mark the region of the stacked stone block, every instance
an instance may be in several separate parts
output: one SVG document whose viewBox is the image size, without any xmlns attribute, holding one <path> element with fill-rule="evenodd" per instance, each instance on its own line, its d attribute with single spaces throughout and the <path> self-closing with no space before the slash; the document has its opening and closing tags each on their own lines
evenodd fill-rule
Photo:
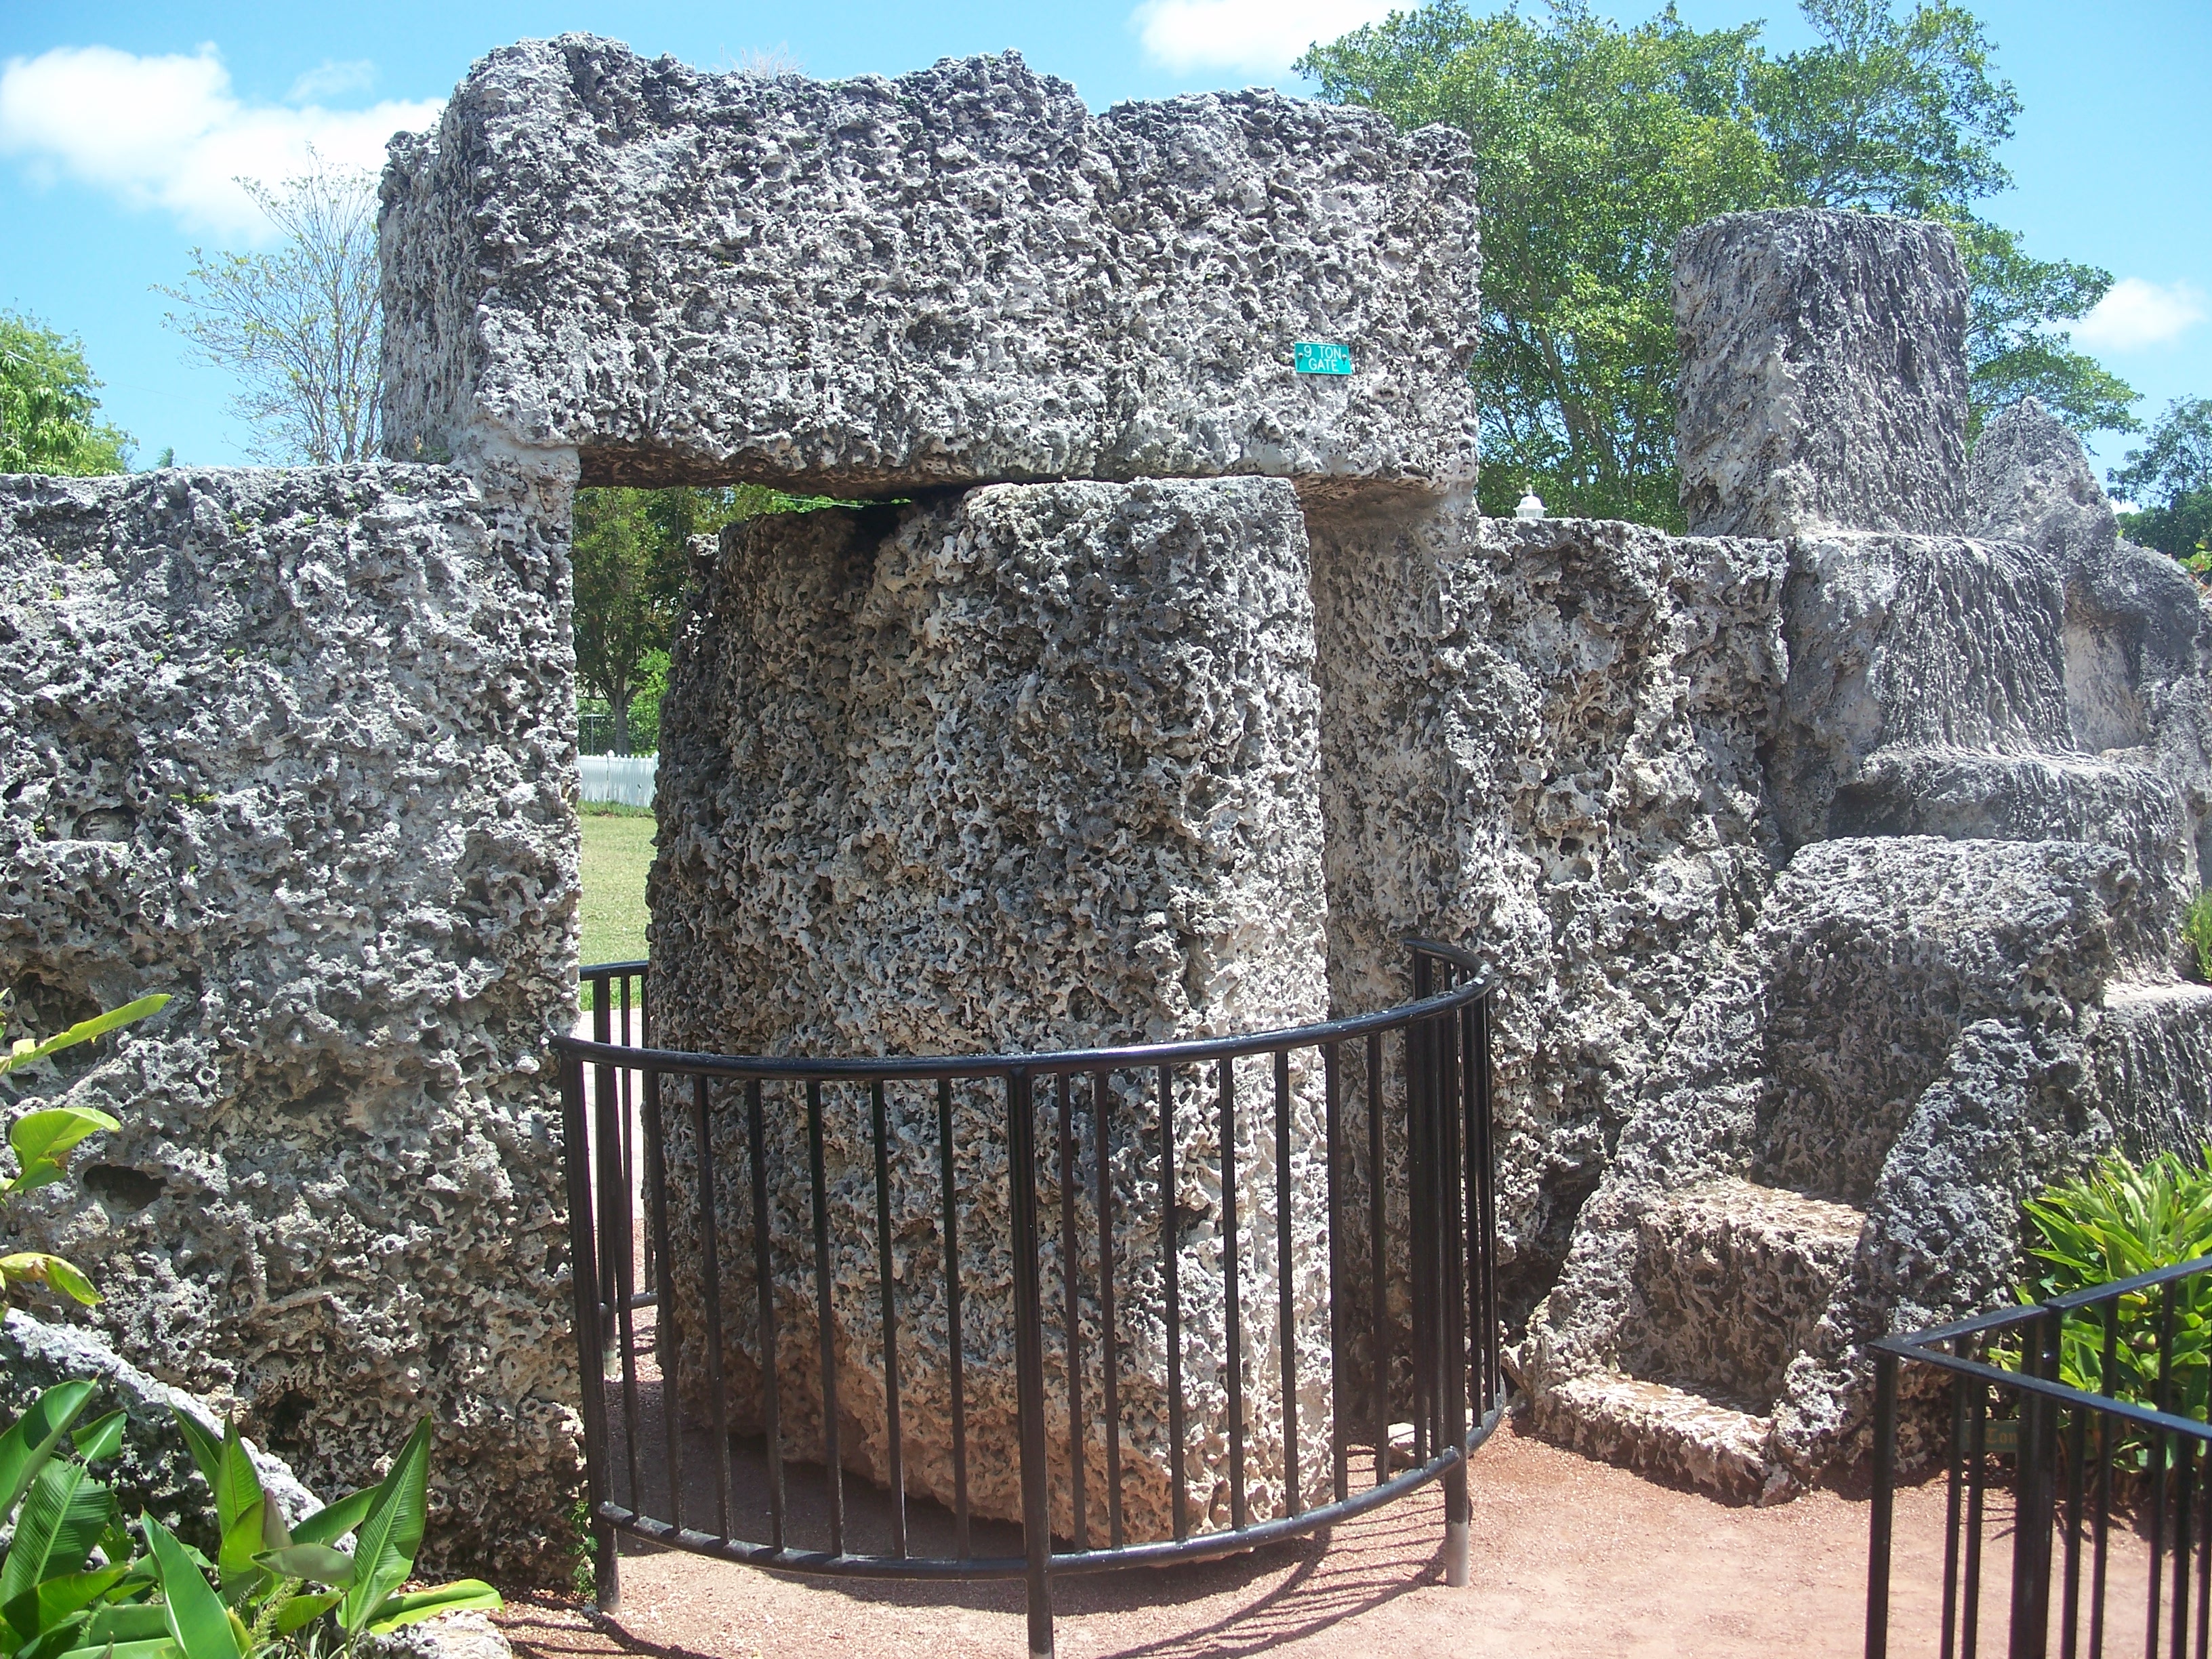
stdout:
<svg viewBox="0 0 2212 1659">
<path fill-rule="evenodd" d="M 428 1559 L 471 1559 L 520 1577 L 562 1573 L 577 1462 L 555 1103 L 544 1045 L 573 1018 L 575 939 L 574 697 L 560 545 L 453 471 L 367 466 L 276 471 L 167 471 L 108 479 L 0 478 L 0 981 L 17 994 L 8 1038 L 40 1035 L 151 991 L 175 1000 L 118 1040 L 10 1081 L 15 1103 L 63 1099 L 111 1111 L 123 1124 L 80 1154 L 81 1176 L 10 1206 L 14 1237 L 80 1261 L 106 1296 L 94 1315 L 131 1364 L 210 1400 L 325 1492 L 364 1485 L 426 1413 L 437 1425 Z"/>
</svg>

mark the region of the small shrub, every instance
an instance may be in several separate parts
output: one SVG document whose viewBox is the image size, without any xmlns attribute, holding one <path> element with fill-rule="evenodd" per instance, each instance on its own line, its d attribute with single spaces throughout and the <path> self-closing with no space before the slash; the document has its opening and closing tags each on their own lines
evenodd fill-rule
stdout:
<svg viewBox="0 0 2212 1659">
<path fill-rule="evenodd" d="M 2166 1152 L 2139 1166 L 2114 1155 L 2081 1180 L 2054 1185 L 2025 1206 L 2033 1231 L 2028 1254 L 2040 1266 L 2018 1294 L 2029 1304 L 2212 1255 L 2212 1146 L 2191 1158 Z M 2104 1376 L 2105 1312 L 2097 1307 L 2068 1316 L 2061 1329 L 2061 1380 L 2076 1388 L 2142 1405 L 2154 1404 L 2160 1383 L 2160 1338 L 2165 1291 L 2162 1287 L 2119 1298 L 2114 1375 Z M 2172 1364 L 2166 1377 L 2167 1409 L 2202 1420 L 2212 1401 L 2212 1273 L 2176 1282 Z"/>
<path fill-rule="evenodd" d="M 2184 938 L 2195 950 L 2198 978 L 2212 983 L 2212 890 L 2197 893 L 2186 909 L 2183 930 Z"/>
</svg>

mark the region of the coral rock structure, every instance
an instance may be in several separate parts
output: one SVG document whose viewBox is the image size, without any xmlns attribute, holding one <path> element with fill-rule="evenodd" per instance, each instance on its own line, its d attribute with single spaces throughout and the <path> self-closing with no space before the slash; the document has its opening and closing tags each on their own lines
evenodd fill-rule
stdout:
<svg viewBox="0 0 2212 1659">
<path fill-rule="evenodd" d="M 1540 1426 L 1575 1445 L 1744 1500 L 1786 1496 L 1862 1442 L 1870 1338 L 1964 1315 L 2005 1299 L 2021 1267 L 2020 1200 L 2107 1147 L 2141 1152 L 2201 1138 L 2212 1115 L 2212 991 L 2180 982 L 2179 913 L 2201 881 L 2209 611 L 2185 572 L 2123 541 L 2075 436 L 2031 402 L 1992 420 L 1966 467 L 1956 252 L 1936 227 L 1799 212 L 1732 216 L 1687 232 L 1677 248 L 1685 503 L 1693 523 L 1786 536 L 1779 626 L 1788 675 L 1765 739 L 1762 809 L 1784 860 L 1763 905 L 1674 1024 L 1639 1088 L 1615 1097 L 1616 1142 L 1522 1352 Z"/>
<path fill-rule="evenodd" d="M 574 1017 L 574 681 L 565 611 L 575 486 L 756 482 L 869 503 L 750 521 L 700 551 L 664 714 L 651 994 L 660 1040 L 702 1048 L 841 1054 L 1053 1048 L 1255 1030 L 1400 1000 L 1407 933 L 1462 942 L 1502 970 L 1496 1094 L 1503 1301 L 1540 1425 L 1577 1445 L 1743 1499 L 1784 1495 L 1856 1443 L 1871 1336 L 1998 1300 L 2019 1263 L 2018 1200 L 2102 1147 L 2172 1145 L 2212 1122 L 2212 990 L 2180 982 L 2178 920 L 2212 844 L 2212 617 L 2186 572 L 2124 542 L 2075 439 L 2032 403 L 1991 421 L 1967 462 L 1963 267 L 1939 226 L 1814 210 L 1728 216 L 1677 245 L 1684 537 L 1625 524 L 1475 514 L 1478 230 L 1465 137 L 1253 91 L 1089 111 L 1012 55 L 841 83 L 712 75 L 570 35 L 487 56 L 427 134 L 395 139 L 383 187 L 386 430 L 395 467 L 0 483 L 0 826 L 10 868 L 0 954 L 26 1031 L 160 986 L 179 1000 L 87 1069 L 36 1079 L 125 1120 L 19 1229 L 96 1268 L 108 1335 L 135 1365 L 228 1403 L 322 1487 L 362 1483 L 419 1411 L 440 1423 L 435 1546 L 520 1572 L 560 1570 L 578 1470 L 557 1135 L 544 1044 Z M 1269 1115 L 1239 1121 L 1247 1310 L 1292 1284 L 1304 1443 L 1326 1432 L 1330 1320 L 1352 1321 L 1351 1363 L 1406 1380 L 1404 1238 L 1378 1310 L 1328 1278 L 1316 1079 L 1291 1079 L 1292 1259 L 1276 1261 Z M 1159 1105 L 1131 1089 L 1109 1103 L 1130 1534 L 1165 1529 Z M 953 1103 L 977 1509 L 1014 1513 L 1005 1101 L 969 1091 Z M 950 1485 L 935 1100 L 887 1098 L 909 1481 Z M 872 1102 L 833 1086 L 822 1099 L 845 1455 L 884 1467 Z M 771 1360 L 733 1317 L 722 1354 L 738 1419 L 773 1362 L 794 1456 L 822 1455 L 804 1098 L 773 1089 L 769 1225 L 785 1347 Z M 1194 1510 L 1210 1519 L 1226 1454 L 1217 1118 L 1194 1097 L 1171 1106 Z M 728 1296 L 750 1303 L 750 1192 L 734 1090 L 708 1109 Z M 1273 1318 L 1252 1321 L 1245 1394 L 1256 1516 L 1284 1506 Z M 1358 1079 L 1344 1099 L 1350 1225 L 1405 1177 L 1396 1125 L 1371 1170 Z M 689 1289 L 665 1309 L 667 1354 L 696 1403 L 705 1337 Z M 1060 1295 L 1057 1177 L 1042 1185 L 1045 1295 Z M 1350 374 L 1299 374 L 1299 343 L 1348 346 Z M 680 1194 L 701 1166 L 686 1116 L 668 1147 Z M 1095 1419 L 1085 1453 L 1096 1537 L 1103 1446 Z M 1088 1086 L 1069 1105 L 1091 1180 Z"/>
<path fill-rule="evenodd" d="M 575 1465 L 556 1118 L 544 1048 L 574 1008 L 574 687 L 556 551 L 456 473 L 415 466 L 0 479 L 0 819 L 8 886 L 0 910 L 0 975 L 18 997 L 10 1036 L 43 1032 L 155 989 L 175 1000 L 114 1046 L 69 1051 L 58 1072 L 11 1079 L 32 1093 L 106 1109 L 123 1123 L 80 1156 L 81 1180 L 46 1188 L 10 1212 L 23 1237 L 82 1262 L 106 1296 L 95 1315 L 130 1362 L 228 1411 L 321 1491 L 368 1482 L 423 1413 L 438 1424 L 431 1549 L 524 1575 L 559 1571 Z"/>
</svg>

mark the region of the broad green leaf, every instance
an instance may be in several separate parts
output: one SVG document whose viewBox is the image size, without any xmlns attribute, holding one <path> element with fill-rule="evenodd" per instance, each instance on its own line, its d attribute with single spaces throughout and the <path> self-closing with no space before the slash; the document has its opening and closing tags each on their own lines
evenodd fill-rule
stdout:
<svg viewBox="0 0 2212 1659">
<path fill-rule="evenodd" d="M 279 1610 L 275 1623 L 276 1632 L 281 1635 L 288 1635 L 303 1627 L 337 1605 L 342 1598 L 338 1591 L 295 1595 L 284 1602 Z"/>
<path fill-rule="evenodd" d="M 114 1504 L 111 1492 L 94 1478 L 85 1464 L 74 1459 L 49 1459 L 33 1482 L 18 1514 L 15 1534 L 0 1569 L 0 1603 L 32 1590 L 47 1578 L 78 1573 L 84 1568 L 91 1550 L 112 1519 Z"/>
<path fill-rule="evenodd" d="M 173 1000 L 168 994 L 157 994 L 140 999 L 77 1024 L 26 1050 L 19 1048 L 0 1060 L 0 1074 L 93 1039 L 155 1012 Z"/>
<path fill-rule="evenodd" d="M 504 1605 L 500 1593 L 489 1584 L 477 1579 L 464 1579 L 429 1589 L 389 1597 L 376 1611 L 368 1626 L 370 1633 L 382 1635 L 401 1626 L 451 1611 L 468 1609 L 497 1609 Z"/>
<path fill-rule="evenodd" d="M 160 1573 L 168 1633 L 187 1659 L 242 1659 L 242 1650 L 231 1615 L 173 1534 L 156 1519 L 146 1514 L 141 1522 Z"/>
<path fill-rule="evenodd" d="M 86 1632 L 87 1641 L 123 1643 L 165 1638 L 169 1634 L 168 1614 L 162 1603 L 156 1601 L 100 1607 L 94 1610 Z M 157 1579 L 161 1570 L 158 1559 L 153 1565 Z"/>
<path fill-rule="evenodd" d="M 85 1305 L 95 1305 L 101 1298 L 81 1270 L 58 1255 L 43 1252 L 20 1252 L 0 1258 L 0 1283 L 9 1279 L 35 1279 L 46 1282 Z"/>
<path fill-rule="evenodd" d="M 354 1572 L 354 1558 L 341 1551 L 323 1544 L 295 1542 L 289 1547 L 264 1552 L 255 1559 L 262 1567 L 278 1577 L 298 1579 L 342 1588 L 350 1584 Z"/>
<path fill-rule="evenodd" d="M 234 1604 L 239 1597 L 233 1592 L 257 1585 L 264 1575 L 256 1559 L 264 1547 L 262 1534 L 264 1500 L 257 1498 L 244 1512 L 234 1518 L 224 1532 L 220 1543 L 218 1567 L 226 1600 Z"/>
<path fill-rule="evenodd" d="M 373 1487 L 362 1489 L 308 1516 L 291 1529 L 295 1542 L 331 1544 L 356 1528 L 369 1510 L 380 1489 Z"/>
<path fill-rule="evenodd" d="M 356 1530 L 355 1577 L 340 1607 L 339 1620 L 349 1638 L 360 1635 L 384 1601 L 410 1576 L 425 1527 L 430 1420 L 426 1417 L 419 1422 L 393 1462 L 391 1471 L 377 1488 L 369 1512 Z"/>
<path fill-rule="evenodd" d="M 226 1556 L 232 1531 L 250 1510 L 255 1511 L 253 1550 L 260 1549 L 258 1506 L 264 1500 L 262 1486 L 250 1456 L 246 1453 L 234 1420 L 227 1422 L 216 1476 L 212 1481 Z"/>
<path fill-rule="evenodd" d="M 93 1571 L 48 1578 L 33 1588 L 8 1600 L 0 1613 L 20 1640 L 27 1642 L 58 1627 L 112 1590 L 130 1571 L 127 1564 L 118 1564 Z"/>
<path fill-rule="evenodd" d="M 0 1522 L 11 1516 L 24 1492 L 88 1402 L 96 1385 L 91 1381 L 74 1381 L 46 1389 L 0 1438 Z"/>
<path fill-rule="evenodd" d="M 114 1455 L 119 1451 L 127 1413 L 118 1410 L 76 1431 L 72 1437 L 78 1455 L 88 1463 L 97 1463 Z"/>
<path fill-rule="evenodd" d="M 71 1649 L 58 1656 L 57 1659 L 176 1659 L 180 1650 L 174 1640 L 165 1637 L 131 1642 L 118 1642 Z"/>
<path fill-rule="evenodd" d="M 120 1128 L 119 1121 L 104 1112 L 82 1107 L 63 1106 L 35 1109 L 17 1119 L 9 1130 L 9 1140 L 19 1164 L 18 1187 L 27 1187 L 45 1183 L 30 1180 L 32 1172 L 43 1167 L 59 1172 L 70 1151 L 91 1134 Z"/>
<path fill-rule="evenodd" d="M 222 1465 L 222 1440 L 191 1415 L 173 1405 L 172 1412 L 196 1464 L 212 1491 L 218 1486 Z"/>
</svg>

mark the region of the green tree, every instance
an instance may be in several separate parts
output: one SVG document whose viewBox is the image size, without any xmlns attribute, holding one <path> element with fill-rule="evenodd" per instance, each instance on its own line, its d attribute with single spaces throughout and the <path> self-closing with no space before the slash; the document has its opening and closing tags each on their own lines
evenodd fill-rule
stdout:
<svg viewBox="0 0 2212 1659">
<path fill-rule="evenodd" d="M 2073 349 L 2069 333 L 2056 324 L 2085 315 L 2113 284 L 2111 272 L 2068 260 L 2042 261 L 2026 254 L 2018 234 L 1967 216 L 1944 215 L 1960 245 L 1972 285 L 1968 358 L 1971 383 L 1970 434 L 1977 436 L 1984 420 L 2031 394 L 2077 431 L 2136 431 L 2142 425 L 2130 409 L 2140 395 L 2087 355 Z"/>
<path fill-rule="evenodd" d="M 22 315 L 0 312 L 0 473 L 38 473 L 82 476 L 126 471 L 132 440 L 126 433 L 97 420 L 99 381 L 91 373 L 79 340 L 64 336 Z"/>
<path fill-rule="evenodd" d="M 1454 0 L 1439 0 L 1311 49 L 1298 64 L 1328 100 L 1377 108 L 1402 127 L 1447 121 L 1473 137 L 1485 250 L 1483 314 L 1476 366 L 1484 408 L 1484 511 L 1507 512 L 1525 486 L 1561 511 L 1681 526 L 1672 441 L 1676 354 L 1670 295 L 1672 242 L 1688 226 L 1725 211 L 1801 204 L 1942 216 L 1960 231 L 1976 289 L 1970 346 L 1977 416 L 2029 391 L 2085 428 L 2114 423 L 2135 394 L 2071 347 L 2053 324 L 2092 307 L 2112 279 L 2090 267 L 2031 259 L 2014 235 L 1971 218 L 1967 205 L 2009 182 L 1995 155 L 2021 106 L 2010 86 L 1993 76 L 1989 40 L 1970 13 L 1951 4 L 1923 5 L 1899 19 L 1886 0 L 1806 0 L 1820 44 L 1775 58 L 1759 46 L 1759 25 L 1702 33 L 1683 25 L 1673 9 L 1626 31 L 1594 15 L 1584 0 L 1555 0 L 1540 21 L 1510 10 L 1477 18 Z"/>
<path fill-rule="evenodd" d="M 653 489 L 594 488 L 577 491 L 573 538 L 574 639 L 580 680 L 587 692 L 609 704 L 615 753 L 630 753 L 632 707 L 642 692 L 657 700 L 656 675 L 665 672 L 666 654 L 681 606 L 691 538 L 711 534 L 734 520 L 805 505 L 776 491 L 757 486 Z"/>
<path fill-rule="evenodd" d="M 238 179 L 283 239 L 273 253 L 192 251 L 184 287 L 156 289 L 182 306 L 166 319 L 209 362 L 238 375 L 244 384 L 232 407 L 254 430 L 253 452 L 264 460 L 323 465 L 369 460 L 379 453 L 380 380 L 380 267 L 376 240 L 376 179 L 365 171 L 329 166 L 317 157 L 309 172 L 272 189 L 248 179 Z"/>
<path fill-rule="evenodd" d="M 2123 527 L 2131 538 L 2182 559 L 2212 550 L 2212 398 L 2175 399 L 2153 428 L 2144 447 L 2129 451 L 2124 464 L 2111 471 L 2108 480 L 2115 491 L 2139 506 L 2140 511 L 2123 516 Z"/>
</svg>

